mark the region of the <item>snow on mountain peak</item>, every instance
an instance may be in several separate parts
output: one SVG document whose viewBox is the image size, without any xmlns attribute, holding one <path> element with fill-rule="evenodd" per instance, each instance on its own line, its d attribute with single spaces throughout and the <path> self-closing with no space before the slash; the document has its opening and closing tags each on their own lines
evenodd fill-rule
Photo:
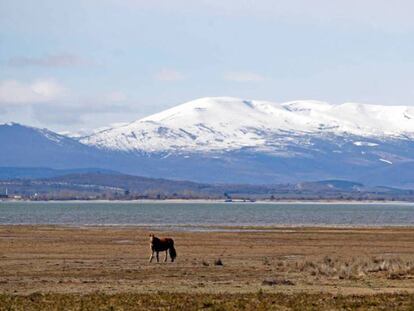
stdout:
<svg viewBox="0 0 414 311">
<path fill-rule="evenodd" d="M 365 137 L 402 136 L 414 137 L 414 107 L 369 105 L 354 103 L 346 103 L 338 105 L 334 105 L 324 102 L 305 100 L 282 103 L 242 99 L 229 97 L 206 97 L 187 102 L 128 124 L 102 131 L 81 139 L 85 143 L 103 148 L 127 151 L 132 151 L 136 150 L 148 152 L 179 150 L 194 151 L 234 150 L 245 147 L 262 148 L 276 144 L 283 145 L 283 136 L 290 134 L 294 136 L 299 136 L 305 134 L 314 135 L 329 134 L 340 135 L 351 134 Z"/>
</svg>

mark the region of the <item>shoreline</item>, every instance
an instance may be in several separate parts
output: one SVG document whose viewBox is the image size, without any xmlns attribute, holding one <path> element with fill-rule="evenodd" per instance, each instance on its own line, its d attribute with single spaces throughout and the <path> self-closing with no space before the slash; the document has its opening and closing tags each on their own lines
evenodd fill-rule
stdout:
<svg viewBox="0 0 414 311">
<path fill-rule="evenodd" d="M 246 201 L 240 200 L 235 200 L 228 202 L 224 200 L 214 199 L 175 199 L 155 200 L 151 199 L 129 200 L 25 200 L 8 199 L 4 200 L 0 200 L 0 204 L 5 203 L 78 203 L 109 203 L 132 204 L 205 204 L 263 204 L 304 204 L 302 205 L 311 204 L 351 204 L 349 205 L 358 204 L 382 204 L 386 205 L 393 204 L 397 204 L 414 205 L 414 201 L 372 200 L 279 200 L 275 201 L 263 200 Z"/>
<path fill-rule="evenodd" d="M 95 224 L 87 225 L 57 224 L 0 224 L 0 229 L 8 228 L 31 229 L 54 229 L 71 230 L 75 229 L 84 230 L 102 230 L 106 231 L 115 230 L 127 230 L 150 231 L 176 233 L 251 233 L 270 233 L 285 232 L 322 230 L 347 232 L 356 231 L 370 231 L 393 230 L 397 231 L 402 230 L 414 230 L 414 225 L 386 225 L 382 226 L 362 225 L 314 225 L 297 225 L 257 226 L 233 226 L 221 225 L 217 226 L 209 225 L 155 225 L 105 224 L 99 225 Z"/>
</svg>

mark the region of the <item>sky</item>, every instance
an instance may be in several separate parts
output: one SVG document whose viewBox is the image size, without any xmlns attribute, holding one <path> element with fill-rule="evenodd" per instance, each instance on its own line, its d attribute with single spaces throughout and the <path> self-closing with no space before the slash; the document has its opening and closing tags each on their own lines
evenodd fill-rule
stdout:
<svg viewBox="0 0 414 311">
<path fill-rule="evenodd" d="M 150 0 L 77 0 L 67 1 L 45 0 L 0 0 L 0 123 L 15 122 L 65 133 L 83 133 L 132 121 L 193 99 L 209 96 L 229 96 L 278 102 L 303 99 L 321 100 L 336 104 L 347 102 L 389 105 L 414 105 L 414 2 L 410 0 L 292 0 L 286 1 L 250 0 Z"/>
</svg>

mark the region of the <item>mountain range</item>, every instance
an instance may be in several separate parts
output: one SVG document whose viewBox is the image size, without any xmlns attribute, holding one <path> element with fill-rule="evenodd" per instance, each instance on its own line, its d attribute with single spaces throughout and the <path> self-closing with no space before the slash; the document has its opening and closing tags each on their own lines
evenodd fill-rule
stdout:
<svg viewBox="0 0 414 311">
<path fill-rule="evenodd" d="M 402 106 L 388 106 L 347 103 L 336 105 L 315 101 L 299 101 L 279 103 L 223 97 L 194 100 L 125 125 L 94 133 L 88 136 L 76 138 L 60 135 L 46 129 L 39 129 L 14 123 L 0 125 L 0 167 L 50 167 L 56 169 L 83 169 L 93 167 L 141 176 L 185 180 L 208 183 L 278 184 L 333 179 L 349 180 L 366 184 L 410 188 L 414 188 L 414 107 Z"/>
</svg>

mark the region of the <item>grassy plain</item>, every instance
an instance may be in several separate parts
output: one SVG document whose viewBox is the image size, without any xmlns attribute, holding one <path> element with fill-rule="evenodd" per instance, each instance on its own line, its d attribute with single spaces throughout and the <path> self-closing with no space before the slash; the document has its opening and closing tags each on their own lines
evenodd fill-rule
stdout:
<svg viewBox="0 0 414 311">
<path fill-rule="evenodd" d="M 184 309 L 230 310 L 245 309 L 265 310 L 270 309 L 377 309 L 414 309 L 414 228 L 265 228 L 261 229 L 211 232 L 154 232 L 160 236 L 169 236 L 174 238 L 178 254 L 177 262 L 148 263 L 149 251 L 148 230 L 136 228 L 102 227 L 74 228 L 57 226 L 0 226 L 0 310 L 12 309 L 86 309 L 163 309 L 167 310 Z M 164 254 L 160 254 L 160 259 L 164 260 Z"/>
</svg>

